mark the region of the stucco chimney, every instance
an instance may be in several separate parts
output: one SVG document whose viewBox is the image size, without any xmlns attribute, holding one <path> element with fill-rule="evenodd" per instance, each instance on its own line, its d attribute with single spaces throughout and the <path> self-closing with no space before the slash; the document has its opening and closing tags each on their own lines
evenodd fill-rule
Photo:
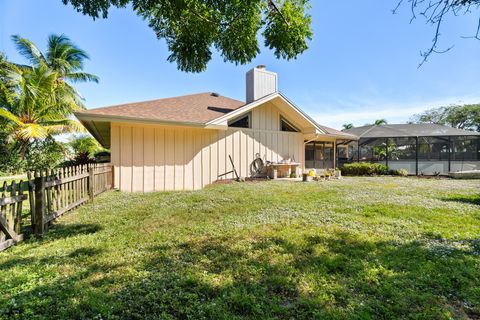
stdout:
<svg viewBox="0 0 480 320">
<path fill-rule="evenodd" d="M 277 74 L 273 72 L 267 71 L 264 65 L 260 65 L 247 72 L 246 77 L 246 103 L 250 103 L 254 101 L 278 91 L 278 78 Z"/>
</svg>

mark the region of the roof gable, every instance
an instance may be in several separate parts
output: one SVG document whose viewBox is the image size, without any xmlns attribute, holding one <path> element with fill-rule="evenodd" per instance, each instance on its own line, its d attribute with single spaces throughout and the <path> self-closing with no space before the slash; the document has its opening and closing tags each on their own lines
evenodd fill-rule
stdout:
<svg viewBox="0 0 480 320">
<path fill-rule="evenodd" d="M 269 102 L 273 102 L 278 109 L 287 114 L 294 123 L 300 125 L 303 130 L 309 129 L 317 131 L 319 133 L 325 133 L 317 123 L 302 111 L 282 94 L 278 92 L 276 92 L 241 107 L 231 112 L 221 116 L 208 122 L 206 126 L 228 126 L 228 122 L 252 110 Z"/>
</svg>

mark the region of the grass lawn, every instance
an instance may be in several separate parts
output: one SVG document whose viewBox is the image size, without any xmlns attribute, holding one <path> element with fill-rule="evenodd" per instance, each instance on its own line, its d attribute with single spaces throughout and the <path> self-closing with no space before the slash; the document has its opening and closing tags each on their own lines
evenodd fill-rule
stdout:
<svg viewBox="0 0 480 320">
<path fill-rule="evenodd" d="M 241 183 L 213 186 L 197 192 L 142 194 L 106 193 L 94 202 L 68 214 L 54 225 L 43 240 L 29 240 L 0 254 L 0 319 L 57 319 L 80 318 L 97 319 L 220 318 L 345 319 L 394 318 L 465 319 L 480 318 L 480 182 L 470 181 L 383 177 L 379 178 L 347 178 L 343 180 L 315 183 L 283 182 Z"/>
</svg>

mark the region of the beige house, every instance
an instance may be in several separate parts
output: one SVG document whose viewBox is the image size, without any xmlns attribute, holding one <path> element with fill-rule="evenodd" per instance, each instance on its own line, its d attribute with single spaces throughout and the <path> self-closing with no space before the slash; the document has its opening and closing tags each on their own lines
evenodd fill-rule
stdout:
<svg viewBox="0 0 480 320">
<path fill-rule="evenodd" d="M 310 168 L 334 168 L 336 164 L 336 146 L 338 142 L 356 139 L 352 136 L 318 124 L 278 91 L 277 74 L 268 71 L 263 67 L 257 67 L 247 72 L 246 91 L 246 103 L 213 93 L 203 93 L 171 98 L 92 109 L 76 113 L 77 117 L 94 137 L 105 147 L 111 149 L 111 160 L 115 169 L 114 186 L 122 191 L 145 192 L 171 190 L 197 190 L 218 180 L 235 178 L 234 168 L 239 176 L 248 177 L 258 174 L 255 159 L 260 158 L 280 175 L 293 170 L 297 175 Z"/>
</svg>

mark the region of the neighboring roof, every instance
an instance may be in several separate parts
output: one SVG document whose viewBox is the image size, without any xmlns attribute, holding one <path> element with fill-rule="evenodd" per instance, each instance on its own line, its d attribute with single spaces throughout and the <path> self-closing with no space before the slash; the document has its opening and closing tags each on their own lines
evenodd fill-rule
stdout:
<svg viewBox="0 0 480 320">
<path fill-rule="evenodd" d="M 318 126 L 328 135 L 332 135 L 341 138 L 353 140 L 358 140 L 358 137 L 355 135 L 345 132 L 341 131 L 331 128 L 321 125 Z"/>
<path fill-rule="evenodd" d="M 76 116 L 95 116 L 133 118 L 138 120 L 143 119 L 151 121 L 160 121 L 204 124 L 225 114 L 237 109 L 245 104 L 244 102 L 219 95 L 211 92 L 203 93 L 141 102 L 131 103 L 81 111 L 76 113 Z"/>
<path fill-rule="evenodd" d="M 343 132 L 355 135 L 361 138 L 365 138 L 410 137 L 446 136 L 479 136 L 480 133 L 471 131 L 463 130 L 441 125 L 426 123 L 424 124 L 397 124 L 375 125 L 371 125 L 344 130 Z"/>
</svg>

